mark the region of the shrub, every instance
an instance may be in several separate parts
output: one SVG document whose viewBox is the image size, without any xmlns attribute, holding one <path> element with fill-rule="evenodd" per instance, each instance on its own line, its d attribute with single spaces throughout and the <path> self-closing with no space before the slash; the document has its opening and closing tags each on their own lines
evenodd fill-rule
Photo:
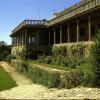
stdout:
<svg viewBox="0 0 100 100">
<path fill-rule="evenodd" d="M 5 60 L 6 60 L 6 58 L 9 54 L 10 56 L 11 50 L 11 46 L 3 45 L 1 45 L 0 48 L 0 61 Z"/>
<path fill-rule="evenodd" d="M 42 84 L 49 87 L 49 88 L 58 87 L 60 82 L 59 74 L 57 72 L 53 72 L 47 71 L 38 67 L 33 67 L 32 70 L 31 74 L 32 73 L 31 77 L 33 81 L 34 82 L 40 84 Z M 30 74 L 30 71 L 29 72 Z"/>
<path fill-rule="evenodd" d="M 52 61 L 52 56 L 41 55 L 43 56 L 38 56 L 38 62 L 41 63 L 45 63 L 50 64 Z"/>
<path fill-rule="evenodd" d="M 50 88 L 57 87 L 58 87 L 58 86 L 60 82 L 60 78 L 59 73 L 50 71 L 48 71 L 44 69 L 34 66 L 32 66 L 26 63 L 22 62 L 20 63 L 18 63 L 16 67 L 18 71 L 24 74 L 33 80 L 34 83 L 36 83 L 44 85 Z"/>
<path fill-rule="evenodd" d="M 62 56 L 61 59 L 61 64 L 59 64 L 65 67 L 68 67 L 69 62 L 69 58 L 67 57 Z"/>
<path fill-rule="evenodd" d="M 81 57 L 83 57 L 85 53 L 85 45 L 84 45 L 81 43 L 80 43 L 76 45 L 72 45 L 71 48 L 72 56 Z"/>
<path fill-rule="evenodd" d="M 26 73 L 27 75 L 28 69 L 28 63 L 26 62 L 21 62 L 17 63 L 16 67 L 18 71 L 22 73 Z"/>
<path fill-rule="evenodd" d="M 88 61 L 87 60 L 85 57 L 77 57 L 71 56 L 73 57 L 68 57 L 60 55 L 52 57 L 53 56 L 48 56 L 42 55 L 44 56 L 39 56 L 38 58 L 38 62 L 41 63 L 52 64 L 66 67 L 69 67 L 73 69 L 74 68 L 76 68 L 76 66 L 79 66 L 84 63 Z"/>
<path fill-rule="evenodd" d="M 70 57 L 69 59 L 68 66 L 71 68 L 75 68 L 77 66 L 77 62 L 75 57 Z"/>
<path fill-rule="evenodd" d="M 40 63 L 44 63 L 44 60 L 46 56 L 44 55 L 39 55 L 38 58 L 38 62 Z"/>
<path fill-rule="evenodd" d="M 59 56 L 59 55 L 63 56 L 67 56 L 67 50 L 65 46 L 59 46 L 61 47 L 53 46 L 52 51 L 53 58 L 55 56 Z"/>
<path fill-rule="evenodd" d="M 60 72 L 46 69 L 43 67 L 39 67 L 30 65 L 24 62 L 20 62 L 22 63 L 18 63 L 17 67 L 17 71 L 18 70 L 22 73 L 23 73 L 27 76 L 32 79 L 34 83 L 41 84 L 46 86 L 50 88 L 58 87 L 65 88 L 71 88 L 81 85 L 82 81 L 84 77 L 84 75 L 83 71 L 79 70 L 75 70 L 63 72 L 62 71 Z"/>
<path fill-rule="evenodd" d="M 61 87 L 69 88 L 73 88 L 77 86 L 81 85 L 82 82 L 84 77 L 84 72 L 80 70 L 74 70 L 67 72 L 63 73 L 61 77 L 62 78 L 61 81 L 62 79 L 61 83 Z"/>
<path fill-rule="evenodd" d="M 91 62 L 94 74 L 94 84 L 93 82 L 94 86 L 100 86 L 100 30 L 99 30 L 94 41 L 95 41 L 95 45 L 93 47 L 92 45 L 91 54 Z"/>
<path fill-rule="evenodd" d="M 82 84 L 84 86 L 88 86 L 89 87 L 93 86 L 93 82 L 94 76 L 92 72 L 91 71 L 89 72 L 84 72 L 84 78 Z"/>
<path fill-rule="evenodd" d="M 15 59 L 15 56 L 10 54 L 8 56 L 7 54 L 6 61 L 10 63 L 11 63 L 11 59 Z"/>
</svg>

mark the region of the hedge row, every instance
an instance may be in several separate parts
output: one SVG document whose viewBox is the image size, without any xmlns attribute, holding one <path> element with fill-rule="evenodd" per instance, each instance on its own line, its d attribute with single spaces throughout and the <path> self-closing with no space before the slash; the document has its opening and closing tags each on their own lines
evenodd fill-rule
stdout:
<svg viewBox="0 0 100 100">
<path fill-rule="evenodd" d="M 34 83 L 41 84 L 46 86 L 50 88 L 58 87 L 63 88 L 71 88 L 81 85 L 82 82 L 84 78 L 84 74 L 83 71 L 79 70 L 74 70 L 66 72 L 64 71 L 65 72 L 59 71 L 52 71 L 52 68 L 51 70 L 47 70 L 43 68 L 34 66 L 32 65 L 30 65 L 26 63 L 18 63 L 16 67 L 18 71 L 21 71 L 19 72 L 23 73 L 33 80 Z"/>
</svg>

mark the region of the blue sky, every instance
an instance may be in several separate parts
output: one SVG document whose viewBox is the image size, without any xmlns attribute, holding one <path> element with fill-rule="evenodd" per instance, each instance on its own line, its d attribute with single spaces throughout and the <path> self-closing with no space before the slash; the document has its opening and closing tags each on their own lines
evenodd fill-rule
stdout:
<svg viewBox="0 0 100 100">
<path fill-rule="evenodd" d="M 66 8 L 67 8 L 72 5 L 80 1 L 81 0 L 0 0 L 0 41 L 4 41 L 8 43 L 9 44 L 11 44 L 10 38 L 9 35 L 10 35 L 12 30 L 25 19 L 48 19 L 52 18 L 54 12 L 57 12 L 62 11 Z"/>
</svg>

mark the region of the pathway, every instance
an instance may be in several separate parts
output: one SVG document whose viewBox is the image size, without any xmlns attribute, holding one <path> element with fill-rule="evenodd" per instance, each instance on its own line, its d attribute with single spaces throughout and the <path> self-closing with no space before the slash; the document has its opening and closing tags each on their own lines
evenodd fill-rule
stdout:
<svg viewBox="0 0 100 100">
<path fill-rule="evenodd" d="M 49 89 L 41 85 L 32 84 L 32 81 L 29 79 L 25 77 L 16 71 L 16 69 L 10 65 L 5 62 L 0 62 L 0 66 L 1 64 L 5 70 L 9 73 L 16 82 L 18 85 L 18 86 L 9 90 L 4 91 L 0 92 L 0 98 L 7 99 L 23 99 L 21 100 L 26 99 L 57 99 L 55 100 L 60 99 L 80 99 L 78 100 L 83 99 L 97 99 L 99 100 L 100 98 L 100 89 L 98 88 L 92 88 L 80 87 L 69 89 Z"/>
<path fill-rule="evenodd" d="M 15 80 L 17 85 L 19 86 L 20 85 L 27 85 L 32 84 L 32 81 L 24 76 L 25 75 L 20 74 L 16 69 L 16 68 L 13 67 L 7 63 L 3 61 L 1 62 L 0 63 L 0 64 L 5 70 L 6 71 L 10 74 L 13 79 L 14 80 Z"/>
</svg>

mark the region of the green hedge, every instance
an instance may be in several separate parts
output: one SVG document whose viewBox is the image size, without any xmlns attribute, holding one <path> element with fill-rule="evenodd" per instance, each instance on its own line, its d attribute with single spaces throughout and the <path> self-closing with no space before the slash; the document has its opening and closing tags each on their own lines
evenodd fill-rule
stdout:
<svg viewBox="0 0 100 100">
<path fill-rule="evenodd" d="M 32 67 L 30 71 L 29 69 L 29 77 L 31 77 L 34 83 L 37 83 L 42 84 L 51 88 L 52 87 L 58 87 L 60 82 L 60 80 L 59 73 L 55 72 L 50 72 L 42 69 L 38 67 L 34 67 L 33 69 Z M 31 74 L 30 75 L 30 73 L 31 73 Z"/>
<path fill-rule="evenodd" d="M 48 56 L 44 55 L 38 56 L 38 62 L 41 63 L 51 64 L 58 65 L 66 67 L 74 68 L 81 65 L 81 64 L 86 63 L 87 58 L 85 56 L 85 51 L 86 45 L 84 45 L 81 43 L 80 43 L 76 45 L 71 45 L 70 48 L 71 55 L 69 57 L 68 54 L 68 48 L 65 46 L 60 46 L 56 47 L 58 46 L 53 46 L 52 51 L 52 56 Z"/>
<path fill-rule="evenodd" d="M 50 70 L 45 69 L 40 67 L 33 66 L 26 63 L 18 63 L 17 66 L 17 70 L 21 72 L 22 73 L 23 73 L 33 80 L 34 83 L 41 84 L 46 86 L 50 88 L 58 87 L 65 88 L 71 88 L 81 85 L 82 82 L 84 78 L 84 74 L 83 71 L 79 70 L 74 70 L 66 72 L 60 71 L 54 71 L 50 69 Z"/>
<path fill-rule="evenodd" d="M 66 46 L 62 46 L 56 47 L 58 46 L 53 46 L 52 51 L 52 56 L 59 56 L 57 55 L 67 56 L 67 47 Z"/>
<path fill-rule="evenodd" d="M 62 79 L 60 86 L 61 84 L 61 87 L 69 88 L 73 88 L 77 86 L 81 85 L 84 80 L 84 72 L 80 70 L 71 70 L 73 71 L 66 72 L 61 75 L 61 81 Z"/>
</svg>

